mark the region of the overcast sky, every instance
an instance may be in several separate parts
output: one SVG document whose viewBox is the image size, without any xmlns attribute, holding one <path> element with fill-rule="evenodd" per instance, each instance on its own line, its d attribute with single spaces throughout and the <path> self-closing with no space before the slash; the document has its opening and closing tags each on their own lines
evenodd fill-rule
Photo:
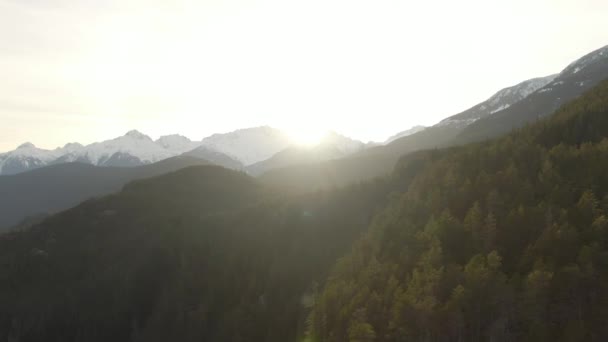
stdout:
<svg viewBox="0 0 608 342">
<path fill-rule="evenodd" d="M 380 140 L 416 124 L 429 125 L 478 103 L 502 88 L 529 78 L 557 73 L 573 60 L 608 43 L 608 0 L 458 0 L 435 1 L 345 0 L 190 1 L 184 0 L 0 0 L 0 151 L 9 150 L 26 141 L 50 149 L 71 141 L 86 143 L 115 137 L 135 128 L 153 137 L 176 132 L 198 140 L 212 133 L 259 125 L 270 125 L 305 135 L 330 128 L 360 140 Z"/>
</svg>

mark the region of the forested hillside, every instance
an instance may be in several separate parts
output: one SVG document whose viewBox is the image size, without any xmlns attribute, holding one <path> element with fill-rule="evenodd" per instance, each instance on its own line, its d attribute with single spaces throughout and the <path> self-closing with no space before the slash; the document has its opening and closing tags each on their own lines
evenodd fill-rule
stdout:
<svg viewBox="0 0 608 342">
<path fill-rule="evenodd" d="M 419 169 L 407 191 L 393 199 L 375 219 L 368 233 L 357 242 L 350 253 L 338 261 L 326 285 L 318 295 L 310 319 L 310 338 L 315 341 L 605 341 L 608 336 L 608 183 L 608 83 L 604 82 L 580 98 L 565 106 L 552 117 L 521 129 L 495 142 L 420 153 L 416 159 L 409 158 L 398 164 L 395 177 L 404 170 Z"/>
<path fill-rule="evenodd" d="M 179 156 L 166 159 L 157 163 L 130 168 L 108 167 L 101 167 L 77 163 L 68 163 L 49 166 L 15 175 L 5 176 L 0 176 L 0 228 L 0 232 L 5 232 L 21 222 L 20 226 L 28 226 L 30 222 L 77 205 L 87 199 L 117 192 L 127 183 L 134 180 L 157 176 L 191 166 L 211 164 L 207 160 L 191 157 Z"/>
<path fill-rule="evenodd" d="M 121 193 L 100 199 L 90 200 L 75 208 L 52 217 L 28 231 L 8 233 L 0 236 L 0 341 L 291 341 L 304 334 L 306 318 L 317 283 L 322 284 L 331 266 L 366 229 L 376 209 L 382 207 L 386 193 L 393 188 L 386 179 L 354 186 L 341 190 L 291 197 L 263 187 L 247 175 L 214 166 L 199 166 L 127 185 Z"/>
</svg>

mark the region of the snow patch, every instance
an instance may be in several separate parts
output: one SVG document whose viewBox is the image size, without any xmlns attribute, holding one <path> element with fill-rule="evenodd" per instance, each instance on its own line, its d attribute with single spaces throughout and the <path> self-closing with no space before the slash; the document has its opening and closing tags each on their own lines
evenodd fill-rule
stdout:
<svg viewBox="0 0 608 342">
<path fill-rule="evenodd" d="M 490 114 L 493 114 L 497 112 L 505 109 L 510 107 L 510 104 L 504 104 L 499 107 L 491 111 L 490 110 Z"/>
</svg>

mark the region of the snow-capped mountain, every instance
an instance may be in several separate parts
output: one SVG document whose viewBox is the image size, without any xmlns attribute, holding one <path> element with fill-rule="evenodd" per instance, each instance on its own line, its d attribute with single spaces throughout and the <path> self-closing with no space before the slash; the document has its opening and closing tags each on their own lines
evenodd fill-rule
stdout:
<svg viewBox="0 0 608 342">
<path fill-rule="evenodd" d="M 215 134 L 202 140 L 202 145 L 214 150 L 221 152 L 239 161 L 245 165 L 250 165 L 269 158 L 280 151 L 288 147 L 291 143 L 289 136 L 280 130 L 266 126 L 242 129 L 227 133 L 221 134 Z"/>
<path fill-rule="evenodd" d="M 113 166 L 128 167 L 149 164 L 188 152 L 200 146 L 200 142 L 192 142 L 188 138 L 178 135 L 164 136 L 155 141 L 140 132 L 133 130 L 121 137 L 84 146 L 77 143 L 69 143 L 63 147 L 52 150 L 39 149 L 30 143 L 25 143 L 15 150 L 0 155 L 0 175 L 6 175 L 15 174 L 49 165 L 71 162 L 77 162 L 99 166 Z"/>
<path fill-rule="evenodd" d="M 485 101 L 463 112 L 445 119 L 440 122 L 437 126 L 448 125 L 452 125 L 460 127 L 464 127 L 482 118 L 487 117 L 505 109 L 522 100 L 531 94 L 547 85 L 557 77 L 557 74 L 544 77 L 530 79 L 513 86 L 502 89 Z"/>
<path fill-rule="evenodd" d="M 0 175 L 15 174 L 49 165 L 73 162 L 89 164 L 97 166 L 132 167 L 154 163 L 174 156 L 183 155 L 204 159 L 212 163 L 230 168 L 241 169 L 246 165 L 265 160 L 288 147 L 291 143 L 289 136 L 278 129 L 265 126 L 244 129 L 222 134 L 215 134 L 200 141 L 192 141 L 186 137 L 179 135 L 171 135 L 163 136 L 155 141 L 148 136 L 136 130 L 130 131 L 124 135 L 116 138 L 83 146 L 77 143 L 67 144 L 63 147 L 52 150 L 40 149 L 29 143 L 24 144 L 14 151 L 0 154 Z M 343 142 L 340 148 L 345 150 L 352 149 L 352 143 Z"/>
<path fill-rule="evenodd" d="M 290 145 L 290 146 L 272 156 L 272 157 L 249 166 L 246 170 L 253 175 L 259 175 L 269 170 L 288 166 L 314 163 L 329 160 L 342 158 L 363 150 L 367 146 L 363 142 L 341 135 L 335 132 L 329 132 L 317 145 L 307 146 Z"/>
<path fill-rule="evenodd" d="M 477 121 L 465 128 L 458 138 L 458 143 L 463 143 L 480 140 L 506 133 L 514 128 L 522 126 L 526 123 L 554 113 L 558 108 L 582 94 L 596 85 L 603 80 L 608 79 L 608 46 L 605 46 L 580 58 L 569 65 L 548 83 L 518 102 L 492 115 Z"/>
<path fill-rule="evenodd" d="M 150 137 L 133 129 L 123 136 L 113 139 L 88 145 L 65 154 L 55 162 L 81 162 L 99 166 L 135 166 L 153 163 L 174 156 L 184 153 L 197 147 L 201 143 L 194 143 L 184 136 L 174 135 L 161 137 L 157 141 L 153 141 Z"/>
<path fill-rule="evenodd" d="M 388 138 L 383 144 L 388 144 L 397 139 L 411 135 L 419 132 L 427 128 L 427 127 L 419 125 L 415 126 L 414 126 L 407 130 L 398 133 Z"/>
<path fill-rule="evenodd" d="M 1 154 L 0 155 L 0 174 L 5 174 L 7 175 L 20 173 L 26 170 L 41 167 L 47 164 L 51 161 L 55 159 L 58 155 L 55 151 L 42 149 L 38 148 L 30 142 L 20 145 L 16 150 Z"/>
<path fill-rule="evenodd" d="M 545 77 L 531 79 L 501 90 L 488 99 L 458 114 L 448 117 L 437 124 L 419 132 L 399 138 L 384 146 L 383 153 L 390 153 L 400 155 L 423 149 L 439 148 L 494 138 L 506 133 L 515 128 L 555 112 L 559 107 L 588 90 L 602 80 L 608 79 L 608 45 L 590 53 L 567 66 L 563 71 L 558 74 Z M 375 148 L 369 151 L 379 152 Z"/>
<path fill-rule="evenodd" d="M 163 148 L 176 154 L 180 154 L 194 149 L 201 145 L 201 142 L 196 142 L 192 141 L 186 137 L 177 134 L 162 136 L 154 142 Z"/>
</svg>

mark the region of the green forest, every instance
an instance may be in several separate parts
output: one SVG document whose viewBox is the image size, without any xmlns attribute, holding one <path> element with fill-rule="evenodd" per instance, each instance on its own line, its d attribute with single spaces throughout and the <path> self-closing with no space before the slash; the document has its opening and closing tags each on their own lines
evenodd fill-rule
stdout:
<svg viewBox="0 0 608 342">
<path fill-rule="evenodd" d="M 604 82 L 587 94 L 562 108 L 552 117 L 519 130 L 497 141 L 443 150 L 427 151 L 401 161 L 395 172 L 397 178 L 415 168 L 416 175 L 405 192 L 396 196 L 374 220 L 365 236 L 356 242 L 351 252 L 337 262 L 324 288 L 318 295 L 309 321 L 311 341 L 602 341 L 608 338 L 608 174 L 608 83 Z"/>
<path fill-rule="evenodd" d="M 128 184 L 120 193 L 91 200 L 48 219 L 30 229 L 0 235 L 0 342 L 72 341 L 306 341 L 311 342 L 436 341 L 608 341 L 608 155 L 608 80 L 551 115 L 496 140 L 445 149 L 422 151 L 403 156 L 390 176 L 332 189 L 303 194 L 264 185 L 248 175 L 215 166 L 199 166 Z"/>
</svg>

